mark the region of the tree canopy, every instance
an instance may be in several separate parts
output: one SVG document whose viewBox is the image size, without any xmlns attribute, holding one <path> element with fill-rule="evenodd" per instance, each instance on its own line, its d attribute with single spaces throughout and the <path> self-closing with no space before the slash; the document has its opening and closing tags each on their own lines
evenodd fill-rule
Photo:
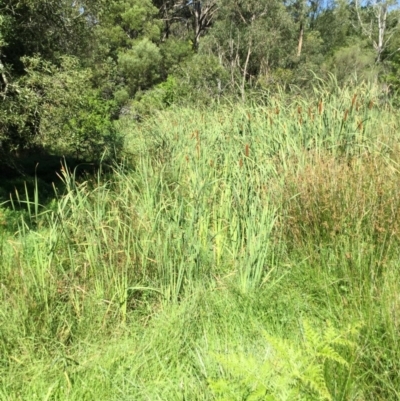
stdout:
<svg viewBox="0 0 400 401">
<path fill-rule="evenodd" d="M 115 147 L 119 140 L 113 121 L 126 112 L 140 118 L 155 110 L 177 103 L 220 101 L 224 98 L 236 98 L 243 102 L 253 91 L 295 90 L 308 91 L 315 73 L 323 78 L 333 73 L 340 86 L 360 80 L 371 80 L 382 83 L 393 96 L 400 87 L 400 11 L 396 0 L 373 0 L 369 2 L 334 0 L 327 4 L 319 0 L 205 0 L 201 1 L 171 0 L 84 0 L 71 2 L 62 0 L 0 0 L 0 151 L 2 155 L 18 150 L 40 147 L 52 152 L 81 155 L 102 153 L 107 146 Z"/>
</svg>

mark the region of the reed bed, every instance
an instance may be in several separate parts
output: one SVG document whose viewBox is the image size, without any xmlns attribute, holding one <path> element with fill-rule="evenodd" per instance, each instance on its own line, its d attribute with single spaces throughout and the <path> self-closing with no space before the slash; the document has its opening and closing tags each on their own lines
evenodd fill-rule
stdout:
<svg viewBox="0 0 400 401">
<path fill-rule="evenodd" d="M 399 112 L 381 102 L 372 88 L 361 87 L 354 92 L 344 89 L 332 95 L 320 86 L 311 99 L 272 97 L 263 105 L 224 105 L 202 110 L 180 108 L 167 110 L 141 123 L 125 120 L 118 124 L 126 132 L 124 161 L 113 167 L 112 174 L 99 172 L 97 177 L 79 177 L 65 165 L 60 173 L 65 188 L 46 208 L 38 204 L 38 195 L 18 194 L 12 201 L 28 206 L 13 232 L 7 226 L 9 212 L 1 209 L 0 282 L 3 305 L 0 316 L 0 399 L 99 399 L 176 400 L 248 399 L 275 399 L 396 400 L 399 396 L 399 254 Z M 265 350 L 273 346 L 282 363 L 280 374 L 268 374 L 259 367 L 272 366 Z M 314 353 L 307 345 L 311 340 L 327 353 Z M 262 377 L 237 368 L 264 372 Z M 239 355 L 246 363 L 237 365 Z"/>
</svg>

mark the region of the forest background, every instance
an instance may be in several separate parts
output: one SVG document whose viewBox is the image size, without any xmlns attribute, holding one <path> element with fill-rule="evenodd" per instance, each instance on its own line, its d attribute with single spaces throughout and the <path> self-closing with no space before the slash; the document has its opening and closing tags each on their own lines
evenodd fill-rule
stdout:
<svg viewBox="0 0 400 401">
<path fill-rule="evenodd" d="M 0 8 L 0 151 L 4 160 L 13 152 L 29 149 L 40 149 L 65 155 L 73 154 L 81 158 L 101 154 L 106 146 L 118 147 L 122 140 L 112 122 L 127 113 L 137 120 L 173 104 L 206 104 L 237 99 L 256 99 L 280 90 L 299 94 L 310 91 L 317 75 L 322 80 L 334 75 L 339 86 L 354 85 L 364 80 L 379 83 L 383 95 L 395 96 L 399 88 L 400 52 L 399 15 L 398 3 L 392 0 L 364 2 L 306 0 L 280 1 L 267 0 L 253 1 L 211 0 L 199 1 L 167 0 L 81 1 L 1 0 Z"/>
</svg>

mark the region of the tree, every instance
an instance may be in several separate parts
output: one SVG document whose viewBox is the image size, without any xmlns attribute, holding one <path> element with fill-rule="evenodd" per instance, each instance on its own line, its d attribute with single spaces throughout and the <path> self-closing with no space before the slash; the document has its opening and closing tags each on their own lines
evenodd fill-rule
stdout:
<svg viewBox="0 0 400 401">
<path fill-rule="evenodd" d="M 104 102 L 92 85 L 90 69 L 81 67 L 89 58 L 87 54 L 93 45 L 93 28 L 96 24 L 96 16 L 101 10 L 102 0 L 75 1 L 55 0 L 0 0 L 0 93 L 2 100 L 0 104 L 0 153 L 9 154 L 14 150 L 33 147 L 40 147 L 55 151 L 74 151 L 87 145 L 94 151 L 94 144 L 99 145 L 107 135 L 112 133 L 110 118 L 112 113 L 112 104 Z"/>
<path fill-rule="evenodd" d="M 194 51 L 197 50 L 200 42 L 200 37 L 204 35 L 211 26 L 219 9 L 217 0 L 155 0 L 154 3 L 160 10 L 160 16 L 164 23 L 164 28 L 163 41 L 169 38 L 171 34 L 173 25 L 180 24 L 181 26 L 190 27 L 191 32 L 190 37 Z"/>
<path fill-rule="evenodd" d="M 132 48 L 120 53 L 118 59 L 118 68 L 124 78 L 130 94 L 132 97 L 137 91 L 147 89 L 156 83 L 160 77 L 160 65 L 162 58 L 159 47 L 158 47 L 148 39 L 144 38 L 136 42 L 132 47 Z"/>
<path fill-rule="evenodd" d="M 2 139 L 3 151 L 20 150 L 32 147 L 45 149 L 50 152 L 57 152 L 67 155 L 73 154 L 78 157 L 87 157 L 100 156 L 106 147 L 116 145 L 116 138 L 110 117 L 112 113 L 113 104 L 102 100 L 97 90 L 92 88 L 90 83 L 91 73 L 89 69 L 83 69 L 76 58 L 63 56 L 56 65 L 37 56 L 22 58 L 26 73 L 13 83 L 13 96 L 7 96 L 0 110 L 0 139 Z"/>
<path fill-rule="evenodd" d="M 246 86 L 257 81 L 260 76 L 270 75 L 272 69 L 279 67 L 286 67 L 288 60 L 291 56 L 290 52 L 294 47 L 294 37 L 295 27 L 285 7 L 279 0 L 260 0 L 238 1 L 222 0 L 220 4 L 220 10 L 218 18 L 210 32 L 210 38 L 207 44 L 231 73 L 231 86 L 239 88 L 242 99 L 245 100 Z"/>
<path fill-rule="evenodd" d="M 392 38 L 399 30 L 399 24 L 400 20 L 397 12 L 390 12 L 390 8 L 396 4 L 397 0 L 373 0 L 365 7 L 360 7 L 360 0 L 355 0 L 356 11 L 359 24 L 362 34 L 370 40 L 376 53 L 376 62 L 378 63 L 382 61 L 382 55 L 389 42 Z"/>
</svg>

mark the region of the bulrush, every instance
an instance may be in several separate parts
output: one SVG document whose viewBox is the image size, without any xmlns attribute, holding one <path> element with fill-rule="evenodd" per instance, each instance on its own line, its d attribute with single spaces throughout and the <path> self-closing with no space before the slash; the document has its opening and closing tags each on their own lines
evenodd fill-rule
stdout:
<svg viewBox="0 0 400 401">
<path fill-rule="evenodd" d="M 308 115 L 312 122 L 313 120 L 314 122 L 314 115 L 312 111 L 312 109 L 310 106 L 308 109 Z"/>
<path fill-rule="evenodd" d="M 324 101 L 320 100 L 318 106 L 318 111 L 319 115 L 321 115 L 323 111 L 323 102 Z"/>
<path fill-rule="evenodd" d="M 352 100 L 351 106 L 353 109 L 357 98 L 357 94 L 354 94 Z"/>
<path fill-rule="evenodd" d="M 302 107 L 300 106 L 298 106 L 297 111 L 299 115 L 299 120 L 298 120 L 300 125 L 302 125 L 303 121 L 302 114 Z"/>
<path fill-rule="evenodd" d="M 245 149 L 245 155 L 248 159 L 249 155 L 249 144 L 246 144 Z"/>
<path fill-rule="evenodd" d="M 200 137 L 199 132 L 200 131 L 196 130 L 192 133 L 191 138 L 191 139 L 195 138 L 196 140 L 196 149 L 198 157 L 199 159 L 200 155 Z"/>
</svg>

